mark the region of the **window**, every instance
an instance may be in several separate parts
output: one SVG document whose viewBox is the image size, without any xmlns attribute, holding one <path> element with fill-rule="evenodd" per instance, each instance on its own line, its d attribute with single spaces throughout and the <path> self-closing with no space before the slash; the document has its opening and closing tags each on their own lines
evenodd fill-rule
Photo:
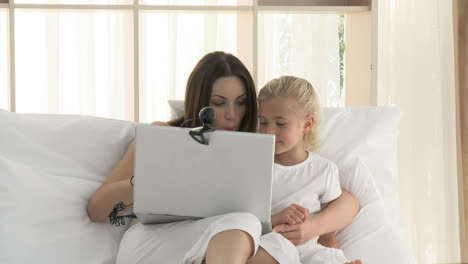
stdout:
<svg viewBox="0 0 468 264">
<path fill-rule="evenodd" d="M 321 7 L 317 10 L 287 5 L 294 2 L 310 3 L 306 1 L 283 1 L 284 6 L 274 6 L 279 1 L 225 0 L 75 0 L 15 0 L 14 15 L 15 81 L 11 89 L 16 96 L 12 110 L 18 112 L 82 114 L 145 122 L 169 119 L 168 99 L 184 99 L 186 80 L 194 66 L 204 54 L 217 50 L 222 50 L 233 54 L 240 58 L 251 72 L 259 88 L 271 79 L 286 74 L 300 76 L 310 81 L 318 92 L 322 106 L 344 106 L 344 72 L 342 68 L 344 54 L 339 50 L 343 43 L 343 35 L 338 35 L 344 19 L 338 15 L 351 7 Z M 0 108 L 9 104 L 8 82 L 7 37 L 8 29 L 8 8 L 0 14 Z M 352 8 L 363 11 L 368 10 L 367 5 Z"/>
<path fill-rule="evenodd" d="M 197 13 L 146 11 L 140 14 L 140 89 L 139 98 L 140 120 L 144 122 L 150 122 L 154 120 L 167 120 L 169 116 L 169 110 L 166 103 L 170 99 L 184 99 L 187 80 L 189 75 L 200 58 L 205 54 L 219 49 L 237 56 L 237 14 L 232 12 L 220 14 L 212 13 Z"/>
<path fill-rule="evenodd" d="M 15 12 L 16 86 L 16 111 L 30 113 L 58 113 L 94 115 L 103 117 L 133 120 L 133 107 L 133 34 L 133 21 L 132 12 L 128 10 L 69 10 L 64 11 L 54 10 L 20 9 Z"/>
<path fill-rule="evenodd" d="M 336 14 L 308 14 L 286 13 L 280 14 L 260 13 L 259 18 L 259 88 L 271 79 L 284 75 L 292 75 L 304 78 L 311 83 L 319 96 L 320 105 L 327 106 L 344 106 L 344 94 L 340 82 L 340 39 L 339 35 L 340 15 Z"/>
</svg>

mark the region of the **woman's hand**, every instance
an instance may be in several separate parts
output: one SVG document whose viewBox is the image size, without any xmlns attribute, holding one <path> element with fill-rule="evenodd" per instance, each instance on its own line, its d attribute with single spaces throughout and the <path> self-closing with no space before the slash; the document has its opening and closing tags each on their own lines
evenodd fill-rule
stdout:
<svg viewBox="0 0 468 264">
<path fill-rule="evenodd" d="M 309 210 L 303 207 L 296 204 L 292 204 L 283 210 L 278 213 L 274 214 L 271 218 L 272 218 L 272 226 L 275 227 L 278 225 L 282 224 L 286 224 L 293 225 L 305 222 L 307 219 L 309 212 Z"/>
<path fill-rule="evenodd" d="M 325 247 L 335 248 L 339 248 L 337 243 L 335 233 L 333 232 L 329 232 L 331 233 L 324 234 L 319 237 L 318 242 L 320 244 Z"/>
</svg>

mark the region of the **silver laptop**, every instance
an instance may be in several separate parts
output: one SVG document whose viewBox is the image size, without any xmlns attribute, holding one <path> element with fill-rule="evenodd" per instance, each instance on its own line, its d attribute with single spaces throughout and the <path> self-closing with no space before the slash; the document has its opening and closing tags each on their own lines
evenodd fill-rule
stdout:
<svg viewBox="0 0 468 264">
<path fill-rule="evenodd" d="M 190 128 L 185 128 L 145 125 L 137 125 L 135 137 L 134 196 L 134 213 L 142 223 L 160 223 L 191 219 L 197 219 L 234 212 L 247 212 L 256 215 L 262 224 L 262 233 L 271 232 L 271 209 L 272 175 L 274 156 L 274 135 L 241 132 L 217 131 L 205 133 L 208 145 L 201 144 L 193 139 L 189 134 Z"/>
</svg>

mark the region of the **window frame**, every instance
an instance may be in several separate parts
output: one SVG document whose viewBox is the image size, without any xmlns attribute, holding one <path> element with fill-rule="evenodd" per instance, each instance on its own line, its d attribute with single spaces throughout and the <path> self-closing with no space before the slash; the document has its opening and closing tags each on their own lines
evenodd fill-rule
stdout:
<svg viewBox="0 0 468 264">
<path fill-rule="evenodd" d="M 94 10 L 133 10 L 134 28 L 134 101 L 134 121 L 139 122 L 139 78 L 140 74 L 139 63 L 139 19 L 140 11 L 144 10 L 167 11 L 224 12 L 227 11 L 235 11 L 252 12 L 252 29 L 245 34 L 253 33 L 253 36 L 246 35 L 239 38 L 251 43 L 250 51 L 246 51 L 246 57 L 251 56 L 250 61 L 252 74 L 256 85 L 258 86 L 258 13 L 265 12 L 320 13 L 344 13 L 370 11 L 372 12 L 372 37 L 371 44 L 372 48 L 371 53 L 372 66 L 371 89 L 371 103 L 376 106 L 377 100 L 377 29 L 378 0 L 253 0 L 252 6 L 219 6 L 207 5 L 203 6 L 199 5 L 195 6 L 183 5 L 143 5 L 139 4 L 139 0 L 133 0 L 133 5 L 98 5 L 88 4 L 84 5 L 74 4 L 15 4 L 15 0 L 0 0 L 0 8 L 4 8 L 9 10 L 9 67 L 10 74 L 9 87 L 9 100 L 8 110 L 12 112 L 16 112 L 15 59 L 15 27 L 14 23 L 15 19 L 15 10 L 24 9 L 29 9 Z M 243 46 L 249 46 L 248 42 L 243 44 Z"/>
</svg>

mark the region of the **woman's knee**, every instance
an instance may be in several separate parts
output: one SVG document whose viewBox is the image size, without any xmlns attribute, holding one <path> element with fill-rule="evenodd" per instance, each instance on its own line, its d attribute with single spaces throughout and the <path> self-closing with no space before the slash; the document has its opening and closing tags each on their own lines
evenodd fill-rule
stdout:
<svg viewBox="0 0 468 264">
<path fill-rule="evenodd" d="M 221 216 L 218 220 L 212 223 L 210 229 L 212 233 L 217 234 L 222 233 L 229 230 L 234 231 L 240 236 L 243 232 L 244 236 L 243 237 L 248 239 L 249 243 L 247 244 L 253 244 L 255 249 L 259 242 L 261 235 L 262 228 L 259 219 L 255 215 L 248 213 L 230 213 Z M 232 231 L 228 233 L 233 233 Z"/>
<path fill-rule="evenodd" d="M 260 236 L 262 227 L 260 220 L 254 215 L 250 213 L 231 213 L 224 215 L 220 220 L 224 225 L 233 227 L 234 229 L 238 229 L 246 231 L 248 233 L 253 233 L 250 235 L 253 235 Z"/>
<path fill-rule="evenodd" d="M 239 213 L 235 212 L 237 213 L 232 213 L 226 214 L 225 213 L 224 218 L 229 219 L 236 222 L 250 223 L 254 225 L 260 225 L 260 221 L 259 220 L 254 214 L 248 213 Z"/>
</svg>

